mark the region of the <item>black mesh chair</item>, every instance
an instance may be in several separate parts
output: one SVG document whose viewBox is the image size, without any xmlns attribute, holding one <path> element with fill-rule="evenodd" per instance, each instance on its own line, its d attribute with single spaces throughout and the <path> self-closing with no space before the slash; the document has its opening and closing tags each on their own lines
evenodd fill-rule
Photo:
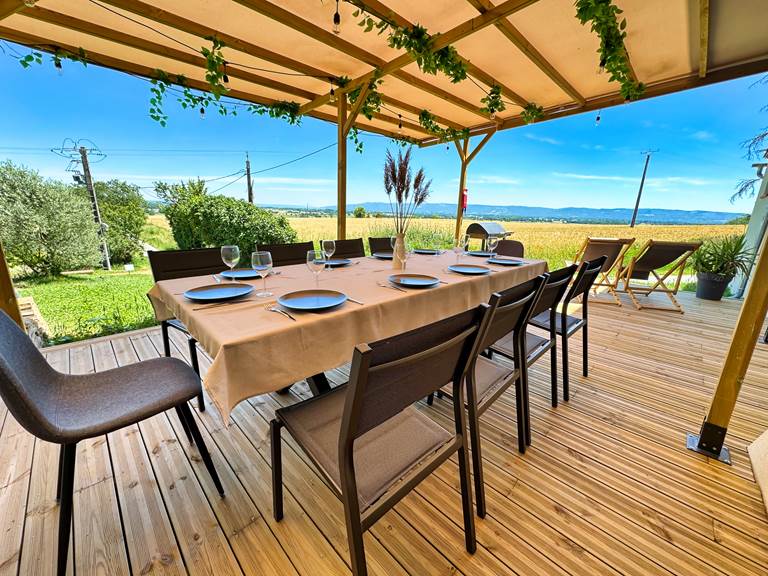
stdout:
<svg viewBox="0 0 768 576">
<path fill-rule="evenodd" d="M 390 237 L 369 237 L 368 241 L 371 254 L 376 253 L 389 253 L 393 252 L 391 241 Z"/>
<path fill-rule="evenodd" d="M 524 256 L 524 246 L 521 242 L 514 240 L 500 240 L 495 251 L 496 254 L 500 256 L 523 258 Z"/>
<path fill-rule="evenodd" d="M 344 506 L 352 569 L 354 576 L 364 576 L 367 572 L 362 534 L 425 478 L 458 451 L 466 550 L 474 554 L 476 546 L 467 443 L 463 382 L 487 323 L 487 304 L 424 327 L 376 343 L 358 345 L 354 350 L 349 382 L 325 394 L 276 411 L 271 430 L 274 515 L 279 522 L 283 515 L 281 443 L 281 428 L 285 426 L 302 449 L 310 458 Z M 411 405 L 440 388 L 448 381 L 452 383 L 455 428 L 449 432 Z"/>
<path fill-rule="evenodd" d="M 174 407 L 186 433 L 197 446 L 200 455 L 219 493 L 224 496 L 223 488 L 189 406 L 187 402 L 201 392 L 199 376 L 183 362 L 173 358 L 158 358 L 97 373 L 81 375 L 65 375 L 54 370 L 25 334 L 4 312 L 0 311 L 0 396 L 12 415 L 28 432 L 41 439 L 61 445 L 57 494 L 60 503 L 58 536 L 57 575 L 65 576 L 72 518 L 76 449 L 77 442 L 106 434 L 136 423 Z"/>
<path fill-rule="evenodd" d="M 314 249 L 313 242 L 292 243 L 270 244 L 259 245 L 258 250 L 263 251 L 267 251 L 271 253 L 273 264 L 275 267 L 299 264 L 305 264 L 307 261 L 307 253 Z"/>
<path fill-rule="evenodd" d="M 220 248 L 204 248 L 188 250 L 149 251 L 148 256 L 151 269 L 155 282 L 173 279 L 217 274 L 226 268 L 222 262 Z M 190 334 L 186 326 L 178 318 L 161 321 L 161 330 L 165 357 L 171 357 L 169 334 L 169 328 L 174 328 L 187 336 L 191 366 L 196 373 L 200 373 L 197 351 L 197 341 Z M 198 398 L 198 407 L 200 411 L 206 410 L 202 390 Z"/>
<path fill-rule="evenodd" d="M 584 262 L 579 268 L 574 281 L 562 301 L 560 312 L 554 315 L 560 320 L 554 323 L 556 333 L 561 336 L 562 347 L 563 383 L 563 401 L 569 401 L 569 360 L 568 339 L 578 331 L 582 329 L 582 365 L 584 378 L 588 376 L 588 295 L 604 266 L 607 257 L 603 256 L 590 261 Z M 529 324 L 551 333 L 552 326 L 553 308 L 542 312 L 532 318 Z M 568 315 L 568 307 L 571 301 L 582 296 L 581 318 Z"/>
<path fill-rule="evenodd" d="M 491 345 L 488 349 L 488 353 L 491 358 L 495 352 L 511 360 L 515 359 L 515 353 L 525 352 L 526 367 L 529 367 L 544 356 L 546 352 L 550 351 L 551 389 L 551 403 L 554 408 L 558 404 L 557 373 L 556 335 L 554 327 L 554 311 L 557 305 L 562 299 L 577 269 L 576 264 L 548 273 L 547 281 L 542 290 L 539 298 L 531 313 L 532 318 L 543 312 L 548 310 L 552 321 L 552 328 L 547 339 L 527 331 L 521 350 L 517 350 L 518 346 L 514 333 L 509 333 Z M 531 444 L 530 417 L 528 406 L 529 391 L 527 373 L 524 373 L 523 384 L 523 400 L 525 404 L 525 437 L 527 446 Z"/>
<path fill-rule="evenodd" d="M 362 238 L 356 238 L 358 239 L 335 240 L 335 247 L 334 258 L 361 258 L 365 256 L 364 244 Z"/>
</svg>

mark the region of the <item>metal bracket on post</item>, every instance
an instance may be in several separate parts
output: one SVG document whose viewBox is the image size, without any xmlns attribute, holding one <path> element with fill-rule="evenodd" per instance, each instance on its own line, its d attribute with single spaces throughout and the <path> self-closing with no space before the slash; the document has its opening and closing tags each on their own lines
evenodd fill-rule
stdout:
<svg viewBox="0 0 768 576">
<path fill-rule="evenodd" d="M 727 429 L 704 421 L 699 434 L 687 433 L 687 448 L 693 451 L 718 460 L 726 464 L 731 464 L 730 451 L 724 444 Z"/>
</svg>

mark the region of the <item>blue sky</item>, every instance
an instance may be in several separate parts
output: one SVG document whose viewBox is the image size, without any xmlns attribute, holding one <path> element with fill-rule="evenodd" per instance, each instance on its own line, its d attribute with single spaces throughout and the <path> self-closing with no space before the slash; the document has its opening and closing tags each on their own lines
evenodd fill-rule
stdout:
<svg viewBox="0 0 768 576">
<path fill-rule="evenodd" d="M 698 209 L 749 212 L 754 200 L 728 201 L 738 180 L 754 175 L 740 144 L 768 123 L 768 114 L 760 110 L 768 101 L 768 85 L 755 86 L 753 77 L 603 110 L 597 127 L 594 112 L 506 131 L 496 134 L 469 168 L 470 203 L 559 207 L 575 206 L 609 208 L 633 206 L 646 149 L 660 149 L 652 158 L 642 207 L 650 208 Z M 0 133 L 0 157 L 35 168 L 47 177 L 69 179 L 65 160 L 47 151 L 67 138 L 93 140 L 106 154 L 105 160 L 92 166 L 95 179 L 122 178 L 145 188 L 157 180 L 174 181 L 199 176 L 207 180 L 242 169 L 246 149 L 256 172 L 335 142 L 335 126 L 306 117 L 298 128 L 279 121 L 246 114 L 224 119 L 211 113 L 204 120 L 195 112 L 183 111 L 170 96 L 166 107 L 170 123 L 164 129 L 148 117 L 149 84 L 143 80 L 109 70 L 67 62 L 61 75 L 48 63 L 25 70 L 11 56 L 0 54 L 2 129 Z M 335 204 L 336 148 L 331 148 L 298 163 L 255 176 L 256 202 L 319 206 Z M 381 174 L 388 138 L 366 135 L 364 154 L 349 153 L 348 202 L 385 201 Z M 432 202 L 455 202 L 459 168 L 455 147 L 437 146 L 413 151 L 415 160 L 433 180 Z M 244 179 L 225 187 L 220 193 L 244 198 Z M 210 183 L 211 191 L 231 181 L 226 179 Z"/>
</svg>

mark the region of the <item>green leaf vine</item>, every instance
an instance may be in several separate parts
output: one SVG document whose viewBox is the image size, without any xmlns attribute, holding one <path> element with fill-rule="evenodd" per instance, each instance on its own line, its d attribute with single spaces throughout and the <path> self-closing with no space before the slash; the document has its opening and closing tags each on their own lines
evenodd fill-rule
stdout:
<svg viewBox="0 0 768 576">
<path fill-rule="evenodd" d="M 481 111 L 488 114 L 493 118 L 497 112 L 505 111 L 506 105 L 501 96 L 501 87 L 497 85 L 493 85 L 487 95 L 480 100 L 483 105 Z"/>
<path fill-rule="evenodd" d="M 441 127 L 437 122 L 434 115 L 427 110 L 422 110 L 419 116 L 419 123 L 424 129 L 438 138 L 440 142 L 445 142 L 463 139 L 469 137 L 469 129 L 465 128 L 460 130 L 455 129 L 451 127 L 445 128 Z"/>
<path fill-rule="evenodd" d="M 610 75 L 609 81 L 619 82 L 621 95 L 628 101 L 638 99 L 643 93 L 645 88 L 644 84 L 633 79 L 625 43 L 627 22 L 625 18 L 618 20 L 623 11 L 613 4 L 611 0 L 575 0 L 576 15 L 582 26 L 591 21 L 591 30 L 600 37 L 600 45 L 598 52 L 600 56 L 600 68 L 606 70 Z"/>
<path fill-rule="evenodd" d="M 380 111 L 382 104 L 382 99 L 381 95 L 378 91 L 378 86 L 384 81 L 380 78 L 381 74 L 381 69 L 376 69 L 372 78 L 368 83 L 368 91 L 364 102 L 361 107 L 360 112 L 364 116 L 369 120 L 373 119 L 374 115 Z M 347 95 L 348 99 L 351 104 L 355 103 L 359 97 L 362 89 L 362 85 L 350 91 Z"/>
<path fill-rule="evenodd" d="M 520 115 L 522 120 L 527 124 L 530 124 L 544 117 L 544 111 L 542 107 L 530 101 L 523 109 Z"/>
</svg>

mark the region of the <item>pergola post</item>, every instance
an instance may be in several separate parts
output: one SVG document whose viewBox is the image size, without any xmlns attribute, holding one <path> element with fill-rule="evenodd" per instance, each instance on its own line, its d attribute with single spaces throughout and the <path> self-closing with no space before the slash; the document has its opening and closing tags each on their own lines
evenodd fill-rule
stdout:
<svg viewBox="0 0 768 576">
<path fill-rule="evenodd" d="M 469 151 L 470 137 L 463 139 L 460 145 L 458 141 L 454 141 L 459 157 L 461 164 L 458 193 L 456 223 L 455 230 L 455 239 L 458 241 L 461 231 L 463 216 L 463 191 L 466 186 L 467 171 L 468 167 L 471 162 L 490 139 L 496 131 L 492 131 L 484 135 L 483 139 L 480 141 L 471 153 Z"/>
<path fill-rule="evenodd" d="M 698 435 L 689 433 L 687 440 L 687 447 L 692 450 L 730 464 L 730 453 L 724 442 L 728 425 L 765 318 L 768 311 L 768 234 L 762 240 L 754 268 L 752 281 L 743 303 L 725 360 L 723 364 L 718 384 L 713 396 L 709 410 Z"/>
<path fill-rule="evenodd" d="M 347 103 L 346 94 L 341 94 L 338 100 L 338 137 L 337 150 L 338 154 L 337 173 L 337 239 L 346 239 L 346 203 L 347 181 L 347 133 L 345 129 L 347 117 Z"/>
<path fill-rule="evenodd" d="M 0 309 L 7 313 L 23 330 L 24 326 L 10 274 L 10 270 L 4 255 L 2 244 L 0 242 Z"/>
</svg>

